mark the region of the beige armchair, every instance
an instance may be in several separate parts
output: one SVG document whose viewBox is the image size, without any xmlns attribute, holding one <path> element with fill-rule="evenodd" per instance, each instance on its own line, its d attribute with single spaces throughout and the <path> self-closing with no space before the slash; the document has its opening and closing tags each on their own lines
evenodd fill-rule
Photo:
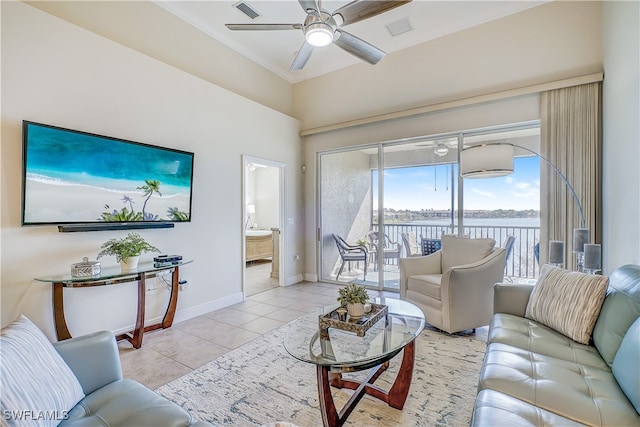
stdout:
<svg viewBox="0 0 640 427">
<path fill-rule="evenodd" d="M 421 257 L 401 258 L 400 263 L 400 297 L 417 305 L 424 313 L 426 322 L 433 326 L 449 333 L 457 332 L 489 324 L 493 313 L 493 284 L 504 280 L 505 248 L 494 248 L 495 240 L 490 238 L 472 239 L 446 235 L 442 239 L 442 249 L 432 254 Z"/>
</svg>

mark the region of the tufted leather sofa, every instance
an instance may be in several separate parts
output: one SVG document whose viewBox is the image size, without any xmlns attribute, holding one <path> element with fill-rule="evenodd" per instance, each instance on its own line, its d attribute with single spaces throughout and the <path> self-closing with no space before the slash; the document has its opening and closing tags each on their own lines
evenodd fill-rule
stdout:
<svg viewBox="0 0 640 427">
<path fill-rule="evenodd" d="M 117 345 L 113 333 L 102 331 L 54 343 L 55 348 L 69 366 L 78 379 L 86 396 L 68 413 L 68 417 L 58 425 L 63 426 L 152 426 L 156 427 L 191 426 L 203 427 L 211 425 L 204 422 L 195 422 L 187 411 L 150 390 L 138 382 L 128 379 L 123 379 Z"/>
<path fill-rule="evenodd" d="M 640 265 L 626 265 L 616 270 L 610 275 L 609 288 L 592 335 L 591 345 L 580 344 L 549 328 L 524 317 L 526 306 L 533 286 L 496 284 L 494 296 L 494 314 L 489 331 L 486 354 L 480 376 L 471 426 L 575 426 L 579 425 L 600 426 L 640 426 Z"/>
</svg>

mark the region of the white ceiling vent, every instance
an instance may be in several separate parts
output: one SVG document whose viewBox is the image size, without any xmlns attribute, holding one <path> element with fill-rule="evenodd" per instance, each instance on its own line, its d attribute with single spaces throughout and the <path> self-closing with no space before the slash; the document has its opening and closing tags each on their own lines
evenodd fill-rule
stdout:
<svg viewBox="0 0 640 427">
<path fill-rule="evenodd" d="M 404 18 L 386 25 L 386 27 L 390 34 L 394 37 L 399 35 L 410 31 L 414 29 L 408 17 Z"/>
<path fill-rule="evenodd" d="M 247 16 L 252 19 L 254 19 L 259 16 L 261 15 L 257 12 L 250 6 L 245 2 L 242 1 L 231 5 L 243 13 Z"/>
</svg>

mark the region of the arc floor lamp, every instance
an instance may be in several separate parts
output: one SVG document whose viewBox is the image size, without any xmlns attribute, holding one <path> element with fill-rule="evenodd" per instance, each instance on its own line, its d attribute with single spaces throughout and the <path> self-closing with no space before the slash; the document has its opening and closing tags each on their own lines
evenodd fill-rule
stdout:
<svg viewBox="0 0 640 427">
<path fill-rule="evenodd" d="M 573 252 L 577 254 L 577 270 L 595 273 L 601 269 L 601 246 L 597 244 L 589 244 L 589 231 L 586 227 L 586 222 L 582 205 L 574 189 L 566 177 L 550 160 L 538 153 L 526 147 L 508 142 L 494 142 L 496 143 L 481 144 L 468 147 L 460 152 L 460 173 L 465 178 L 488 178 L 505 176 L 514 173 L 514 148 L 518 148 L 533 154 L 540 158 L 552 168 L 567 187 L 573 198 L 580 216 L 581 228 L 575 228 L 573 232 Z M 557 265 L 564 265 L 564 241 L 550 240 L 549 245 L 549 263 Z"/>
</svg>

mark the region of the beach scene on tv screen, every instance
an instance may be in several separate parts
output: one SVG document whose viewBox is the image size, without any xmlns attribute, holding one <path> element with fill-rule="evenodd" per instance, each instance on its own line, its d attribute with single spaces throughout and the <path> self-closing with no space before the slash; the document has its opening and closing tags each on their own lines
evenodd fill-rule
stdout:
<svg viewBox="0 0 640 427">
<path fill-rule="evenodd" d="M 191 215 L 190 206 L 193 155 L 188 153 L 29 123 L 27 131 L 26 157 L 25 161 L 24 224 L 51 223 L 127 222 L 140 221 L 188 221 Z"/>
</svg>

